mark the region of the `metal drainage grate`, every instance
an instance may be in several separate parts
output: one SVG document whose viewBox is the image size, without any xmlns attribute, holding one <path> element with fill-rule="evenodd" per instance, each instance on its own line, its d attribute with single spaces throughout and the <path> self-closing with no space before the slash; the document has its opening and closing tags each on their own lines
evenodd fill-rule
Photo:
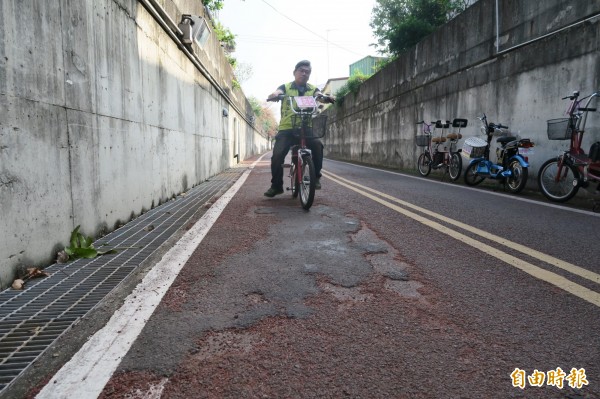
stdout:
<svg viewBox="0 0 600 399">
<path fill-rule="evenodd" d="M 114 255 L 106 255 L 91 259 L 80 259 L 68 264 L 55 264 L 44 269 L 50 276 L 43 279 L 29 281 L 27 289 L 20 291 L 8 289 L 0 293 L 0 393 L 8 386 L 44 352 L 59 337 L 78 320 L 90 311 L 161 245 L 192 217 L 204 203 L 233 184 L 245 169 L 237 168 L 222 173 L 197 186 L 175 200 L 155 208 L 115 231 L 94 242 L 94 247 L 106 249 L 122 247 L 133 247 L 128 249 L 120 250 Z"/>
</svg>

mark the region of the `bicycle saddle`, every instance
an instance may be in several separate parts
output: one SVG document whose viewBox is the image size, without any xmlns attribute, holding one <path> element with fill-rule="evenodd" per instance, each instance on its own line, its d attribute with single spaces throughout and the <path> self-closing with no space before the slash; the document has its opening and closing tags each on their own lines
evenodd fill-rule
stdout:
<svg viewBox="0 0 600 399">
<path fill-rule="evenodd" d="M 500 144 L 504 145 L 509 142 L 516 140 L 516 137 L 508 136 L 502 136 L 504 137 L 500 137 L 495 141 L 498 143 L 502 143 Z"/>
<path fill-rule="evenodd" d="M 446 141 L 446 137 L 434 137 L 431 139 L 432 143 L 437 143 L 444 142 Z"/>
<path fill-rule="evenodd" d="M 446 137 L 451 140 L 455 140 L 460 139 L 462 138 L 462 134 L 458 133 L 450 133 L 449 135 L 448 133 Z"/>
</svg>

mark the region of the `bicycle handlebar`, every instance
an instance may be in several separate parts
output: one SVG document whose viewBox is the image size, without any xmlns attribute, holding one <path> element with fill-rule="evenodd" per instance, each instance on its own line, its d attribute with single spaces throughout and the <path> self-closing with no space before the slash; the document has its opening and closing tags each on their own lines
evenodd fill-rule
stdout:
<svg viewBox="0 0 600 399">
<path fill-rule="evenodd" d="M 480 117 L 477 118 L 484 124 L 486 128 L 495 130 L 498 129 L 508 129 L 509 127 L 500 123 L 488 123 L 486 114 L 485 113 Z"/>
<path fill-rule="evenodd" d="M 332 97 L 328 95 L 326 95 L 322 93 L 317 93 L 316 95 L 312 96 L 316 100 L 324 100 L 324 102 L 327 102 L 333 104 L 335 103 L 335 99 Z M 283 94 L 279 94 L 278 96 L 271 98 L 267 98 L 266 102 L 275 102 L 282 101 L 286 98 L 302 97 L 300 96 L 290 96 Z"/>
<path fill-rule="evenodd" d="M 579 91 L 574 91 L 572 95 L 560 98 L 563 100 L 569 99 L 570 100 L 575 100 L 579 97 L 580 93 Z M 580 101 L 583 101 L 584 99 L 596 97 L 600 96 L 600 91 L 595 91 L 597 92 L 594 92 L 588 96 L 581 98 Z"/>
<path fill-rule="evenodd" d="M 579 96 L 580 92 L 578 91 L 574 91 L 572 95 L 564 97 L 561 99 L 563 100 L 567 99 L 572 100 L 576 99 Z"/>
<path fill-rule="evenodd" d="M 275 102 L 282 101 L 287 98 L 289 100 L 290 108 L 293 113 L 297 115 L 301 115 L 305 116 L 310 115 L 314 115 L 318 113 L 318 106 L 312 107 L 295 107 L 293 101 L 294 98 L 313 97 L 317 101 L 324 102 L 335 103 L 335 99 L 333 97 L 325 95 L 319 92 L 312 96 L 292 96 L 281 94 L 271 98 L 267 98 L 267 102 Z M 326 101 L 321 101 L 323 99 Z M 298 105 L 298 103 L 295 104 Z"/>
</svg>

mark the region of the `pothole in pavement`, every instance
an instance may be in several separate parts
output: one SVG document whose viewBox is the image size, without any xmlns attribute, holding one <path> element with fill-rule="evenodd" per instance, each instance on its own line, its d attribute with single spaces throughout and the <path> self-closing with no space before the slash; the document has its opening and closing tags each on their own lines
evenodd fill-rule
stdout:
<svg viewBox="0 0 600 399">
<path fill-rule="evenodd" d="M 252 292 L 248 294 L 247 293 L 246 297 L 249 303 L 253 305 L 260 304 L 264 304 L 269 302 L 268 300 L 262 292 Z"/>
<path fill-rule="evenodd" d="M 384 288 L 397 293 L 403 296 L 417 299 L 421 299 L 422 297 L 418 290 L 420 288 L 424 285 L 416 281 L 397 281 L 388 279 L 385 283 Z"/>
<path fill-rule="evenodd" d="M 360 302 L 364 302 L 373 297 L 371 293 L 361 293 L 360 287 L 344 287 L 326 282 L 321 282 L 319 285 L 322 290 L 334 296 L 337 300 L 342 301 Z"/>
<path fill-rule="evenodd" d="M 192 350 L 192 355 L 198 360 L 206 360 L 221 356 L 230 352 L 241 353 L 248 353 L 258 344 L 263 341 L 257 335 L 252 332 L 245 332 L 238 330 L 233 331 L 223 331 L 210 333 L 199 342 L 196 349 Z"/>
<path fill-rule="evenodd" d="M 393 291 L 404 297 L 416 299 L 424 299 L 418 290 L 423 286 L 420 282 L 414 280 L 410 280 L 409 270 L 411 266 L 407 263 L 401 260 L 399 252 L 392 246 L 381 238 L 362 221 L 360 229 L 357 232 L 350 235 L 352 242 L 364 251 L 364 255 L 366 259 L 371 265 L 376 273 L 385 278 L 384 288 L 388 290 Z"/>
</svg>

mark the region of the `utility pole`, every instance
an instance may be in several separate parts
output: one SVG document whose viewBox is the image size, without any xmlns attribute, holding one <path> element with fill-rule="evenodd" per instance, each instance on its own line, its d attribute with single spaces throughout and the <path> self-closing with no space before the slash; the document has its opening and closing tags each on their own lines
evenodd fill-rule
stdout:
<svg viewBox="0 0 600 399">
<path fill-rule="evenodd" d="M 327 75 L 327 79 L 329 79 L 331 78 L 330 73 L 330 63 L 329 44 L 329 32 L 337 29 L 327 29 L 326 32 L 326 37 L 327 55 L 327 70 L 328 68 Z"/>
</svg>

